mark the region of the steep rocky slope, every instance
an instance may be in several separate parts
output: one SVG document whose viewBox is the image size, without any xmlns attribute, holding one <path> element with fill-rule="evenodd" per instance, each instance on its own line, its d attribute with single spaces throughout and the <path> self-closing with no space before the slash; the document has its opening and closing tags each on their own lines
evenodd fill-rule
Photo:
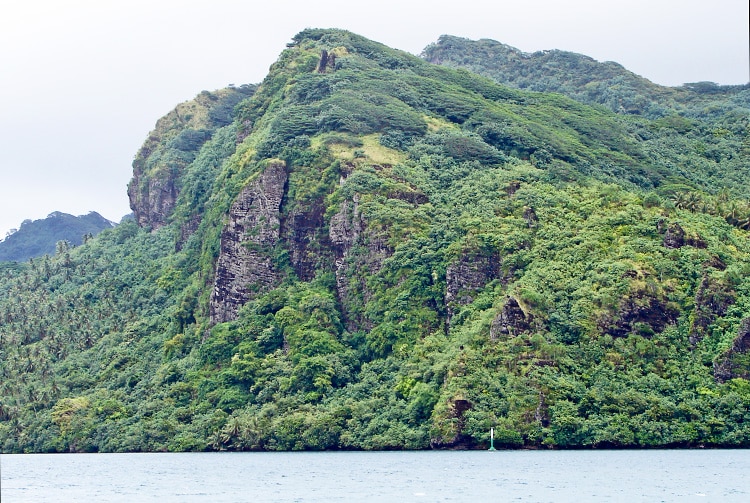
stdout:
<svg viewBox="0 0 750 503">
<path fill-rule="evenodd" d="M 176 204 L 185 168 L 193 161 L 204 143 L 212 137 L 215 130 L 232 122 L 233 108 L 237 103 L 254 92 L 254 86 L 243 86 L 239 88 L 227 88 L 213 93 L 204 91 L 191 101 L 180 104 L 172 111 L 158 121 L 155 128 L 139 150 L 133 163 L 133 177 L 128 186 L 128 196 L 137 222 L 142 226 L 149 226 L 155 229 L 165 225 Z"/>
</svg>

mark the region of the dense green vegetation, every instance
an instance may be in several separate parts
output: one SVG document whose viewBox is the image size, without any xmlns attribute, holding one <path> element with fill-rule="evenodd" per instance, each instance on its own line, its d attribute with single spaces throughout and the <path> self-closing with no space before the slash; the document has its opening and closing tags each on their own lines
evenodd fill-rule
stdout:
<svg viewBox="0 0 750 503">
<path fill-rule="evenodd" d="M 46 254 L 54 255 L 58 241 L 66 241 L 73 245 L 80 245 L 86 239 L 93 237 L 103 230 L 111 228 L 114 224 L 95 212 L 91 212 L 86 215 L 75 216 L 59 212 L 53 212 L 44 219 L 24 221 L 18 230 L 7 236 L 0 244 L 0 261 L 17 261 L 22 262 L 34 257 L 39 257 Z"/>
<path fill-rule="evenodd" d="M 295 37 L 258 89 L 234 108 L 233 121 L 216 124 L 188 148 L 190 158 L 158 168 L 180 138 L 190 141 L 194 124 L 176 122 L 167 139 L 140 153 L 138 188 L 174 187 L 173 211 L 149 222 L 128 221 L 77 247 L 61 245 L 54 256 L 0 266 L 0 443 L 2 452 L 298 449 L 486 448 L 490 426 L 502 447 L 561 447 L 746 446 L 750 445 L 750 334 L 747 319 L 750 301 L 747 117 L 736 117 L 737 108 L 712 115 L 625 116 L 562 96 L 508 88 L 468 72 L 441 67 L 341 30 L 306 30 Z M 249 212 L 255 216 L 239 247 L 259 259 L 232 272 L 255 268 L 236 314 L 227 322 L 212 321 L 213 307 L 231 300 L 220 296 L 218 264 L 227 253 L 230 228 Z M 284 194 L 276 216 L 268 195 L 281 188 Z M 286 179 L 276 183 L 267 174 L 281 165 Z M 202 105 L 208 115 L 221 99 Z"/>
<path fill-rule="evenodd" d="M 431 62 L 457 68 L 463 68 L 487 77 L 510 87 L 534 91 L 560 93 L 589 105 L 602 105 L 617 113 L 643 115 L 652 119 L 677 114 L 688 114 L 696 117 L 713 116 L 732 110 L 739 115 L 745 115 L 750 97 L 750 85 L 721 86 L 711 82 L 687 83 L 679 87 L 666 87 L 655 84 L 631 72 L 614 62 L 599 62 L 584 55 L 558 50 L 547 50 L 529 54 L 507 45 L 488 39 L 475 41 L 443 34 L 437 42 L 429 45 L 423 52 L 422 57 Z"/>
<path fill-rule="evenodd" d="M 750 135 L 748 131 L 748 111 L 750 107 L 750 85 L 722 86 L 709 82 L 690 83 L 676 88 L 659 86 L 628 71 L 616 63 L 610 62 L 601 63 L 583 55 L 556 50 L 526 54 L 512 47 L 490 40 L 473 41 L 446 35 L 426 48 L 422 55 L 426 60 L 455 68 L 466 69 L 510 87 L 535 91 L 559 93 L 589 105 L 601 105 L 619 114 L 615 121 L 639 139 L 639 147 L 653 163 L 667 168 L 670 184 L 687 184 L 688 187 L 664 187 L 666 192 L 699 188 L 712 193 L 729 188 L 738 196 L 748 197 L 746 180 L 747 156 L 750 151 Z M 623 173 L 616 173 L 616 178 L 624 178 Z"/>
</svg>

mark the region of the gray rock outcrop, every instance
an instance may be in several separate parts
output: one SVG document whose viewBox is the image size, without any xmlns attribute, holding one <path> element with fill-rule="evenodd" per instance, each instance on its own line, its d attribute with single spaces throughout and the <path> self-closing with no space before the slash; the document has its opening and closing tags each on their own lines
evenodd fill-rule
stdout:
<svg viewBox="0 0 750 503">
<path fill-rule="evenodd" d="M 500 337 L 511 337 L 516 336 L 531 329 L 532 316 L 525 313 L 518 302 L 514 297 L 508 297 L 500 312 L 496 316 L 493 321 L 490 328 L 490 338 L 494 340 Z"/>
<path fill-rule="evenodd" d="M 281 238 L 289 253 L 289 260 L 298 278 L 303 281 L 312 281 L 318 269 L 330 269 L 331 244 L 325 225 L 325 206 L 323 198 L 319 198 L 302 204 L 298 204 L 288 210 L 288 213 L 281 223 Z"/>
<path fill-rule="evenodd" d="M 750 318 L 745 318 L 742 322 L 738 331 L 738 335 L 734 340 L 731 347 L 720 357 L 714 363 L 714 377 L 717 382 L 722 383 L 734 378 L 738 378 L 750 379 L 750 366 L 747 362 L 747 353 L 750 352 Z"/>
<path fill-rule="evenodd" d="M 668 226 L 664 234 L 663 241 L 663 245 L 668 248 L 677 249 L 675 248 L 680 248 L 686 245 L 685 232 L 681 226 L 677 223 L 673 223 Z"/>
<path fill-rule="evenodd" d="M 367 228 L 366 222 L 359 210 L 359 198 L 356 193 L 352 200 L 346 200 L 341 203 L 338 212 L 331 218 L 329 226 L 329 238 L 334 247 L 336 255 L 334 264 L 338 296 L 342 306 L 346 324 L 349 330 L 371 329 L 373 325 L 363 313 L 364 305 L 373 297 L 366 283 L 366 278 L 376 274 L 381 270 L 384 261 L 393 254 L 384 237 L 379 236 Z"/>
<path fill-rule="evenodd" d="M 489 282 L 499 277 L 501 261 L 497 254 L 484 254 L 480 251 L 466 251 L 448 265 L 446 271 L 446 290 L 444 299 L 449 319 L 454 315 L 458 307 L 469 304 L 474 300 L 477 293 Z"/>
<path fill-rule="evenodd" d="M 140 173 L 136 172 L 132 182 L 128 189 L 128 193 L 131 201 L 130 205 L 139 226 L 144 227 L 159 228 L 166 224 L 168 218 L 174 209 L 178 194 L 175 184 L 175 179 L 171 177 L 157 178 L 151 178 L 141 184 Z M 140 185 L 141 190 L 137 191 Z"/>
<path fill-rule="evenodd" d="M 210 315 L 212 323 L 220 323 L 236 319 L 239 308 L 256 295 L 274 288 L 281 281 L 281 274 L 274 265 L 271 253 L 279 241 L 280 229 L 281 207 L 288 175 L 283 161 L 272 161 L 258 177 L 255 181 L 248 184 L 236 198 L 229 212 L 229 220 L 221 234 L 220 254 L 217 261 L 214 285 L 210 301 Z"/>
</svg>

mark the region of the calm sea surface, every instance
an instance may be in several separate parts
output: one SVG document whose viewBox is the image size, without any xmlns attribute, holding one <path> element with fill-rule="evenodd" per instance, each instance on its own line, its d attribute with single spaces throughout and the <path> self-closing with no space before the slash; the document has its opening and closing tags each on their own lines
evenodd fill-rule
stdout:
<svg viewBox="0 0 750 503">
<path fill-rule="evenodd" d="M 445 501 L 531 501 L 535 502 L 588 501 L 657 501 L 750 502 L 750 450 L 650 450 L 646 451 L 496 451 L 354 452 L 278 453 L 72 454 L 0 455 L 2 503 L 25 502 L 93 502 L 122 501 L 197 502 L 272 502 L 393 501 L 398 503 Z"/>
</svg>

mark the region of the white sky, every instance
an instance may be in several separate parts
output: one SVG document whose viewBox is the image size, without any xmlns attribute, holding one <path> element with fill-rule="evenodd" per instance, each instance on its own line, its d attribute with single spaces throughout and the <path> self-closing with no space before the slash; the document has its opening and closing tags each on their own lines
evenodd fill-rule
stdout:
<svg viewBox="0 0 750 503">
<path fill-rule="evenodd" d="M 0 238 L 26 218 L 39 219 L 56 210 L 79 215 L 94 210 L 115 221 L 130 212 L 126 192 L 133 156 L 159 117 L 202 91 L 260 81 L 292 36 L 306 27 L 341 28 L 416 54 L 444 33 L 473 39 L 490 38 L 529 52 L 545 49 L 559 49 L 582 53 L 602 61 L 613 60 L 659 84 L 670 85 L 699 81 L 744 85 L 749 79 L 748 0 L 471 0 L 385 0 L 363 3 L 350 0 L 268 0 L 263 3 L 243 0 L 0 0 Z"/>
</svg>

